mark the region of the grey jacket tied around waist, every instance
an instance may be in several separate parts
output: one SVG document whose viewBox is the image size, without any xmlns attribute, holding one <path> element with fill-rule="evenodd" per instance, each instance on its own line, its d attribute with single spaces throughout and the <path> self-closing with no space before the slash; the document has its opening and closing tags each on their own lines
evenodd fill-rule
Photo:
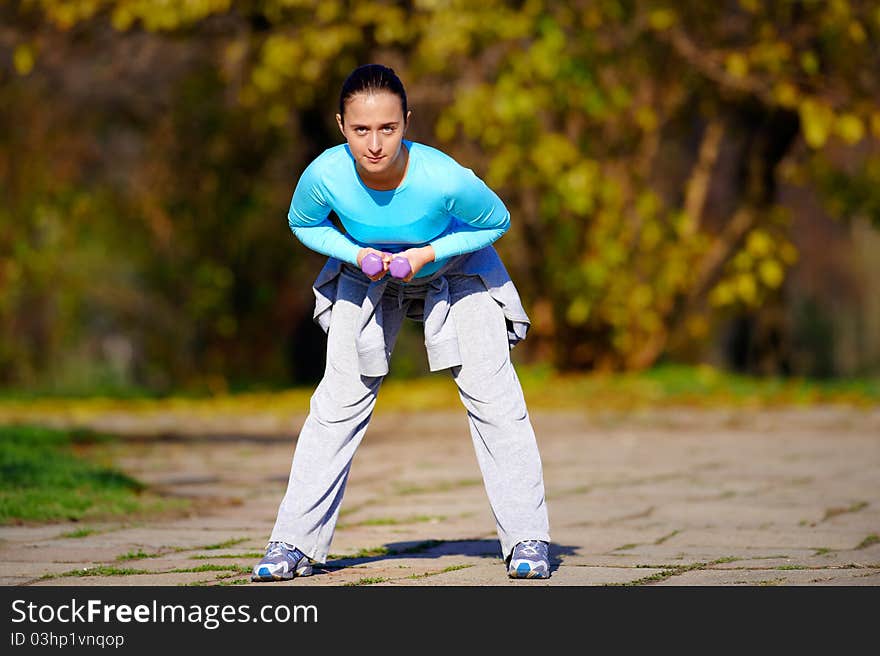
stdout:
<svg viewBox="0 0 880 656">
<path fill-rule="evenodd" d="M 384 333 L 385 320 L 382 299 L 388 292 L 398 297 L 397 310 L 402 311 L 405 300 L 423 299 L 423 305 L 408 303 L 407 316 L 424 323 L 425 343 L 430 371 L 436 371 L 462 364 L 459 349 L 459 336 L 451 316 L 450 286 L 454 288 L 453 297 L 463 289 L 472 288 L 474 292 L 487 291 L 500 306 L 505 316 L 510 349 L 525 338 L 531 324 L 515 287 L 495 248 L 490 245 L 480 250 L 451 258 L 437 272 L 423 279 L 415 278 L 409 283 L 402 283 L 387 275 L 377 281 L 372 281 L 356 267 L 330 257 L 312 285 L 316 300 L 313 318 L 326 334 L 329 330 L 332 308 L 336 301 L 339 276 L 344 275 L 364 285 L 366 290 L 361 309 L 360 326 L 356 340 L 361 375 L 373 377 L 386 375 L 390 368 Z"/>
</svg>

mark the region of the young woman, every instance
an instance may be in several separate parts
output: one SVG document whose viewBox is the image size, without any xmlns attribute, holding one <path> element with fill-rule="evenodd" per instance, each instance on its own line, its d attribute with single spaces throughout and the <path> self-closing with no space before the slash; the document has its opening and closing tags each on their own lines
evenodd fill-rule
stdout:
<svg viewBox="0 0 880 656">
<path fill-rule="evenodd" d="M 464 407 L 510 578 L 548 578 L 549 529 L 540 456 L 518 378 L 510 359 L 510 349 L 525 336 L 530 324 L 516 290 L 492 244 L 509 228 L 509 213 L 499 198 L 471 171 L 436 149 L 404 139 L 410 117 L 403 85 L 392 70 L 379 64 L 356 68 L 343 84 L 336 120 L 347 142 L 326 150 L 307 167 L 294 190 L 288 217 L 292 233 L 307 247 L 330 257 L 312 287 L 316 297 L 315 318 L 328 336 L 325 374 L 310 401 L 310 411 L 297 440 L 287 491 L 281 503 L 265 557 L 253 568 L 253 581 L 283 580 L 312 574 L 312 563 L 324 563 L 334 531 L 352 459 L 367 429 L 401 323 L 407 316 L 423 323 L 430 370 L 450 369 Z M 405 257 L 412 272 L 400 279 L 388 274 L 393 255 Z M 381 258 L 381 270 L 369 276 L 360 267 L 369 253 Z M 327 217 L 334 210 L 346 232 L 339 231 Z"/>
</svg>

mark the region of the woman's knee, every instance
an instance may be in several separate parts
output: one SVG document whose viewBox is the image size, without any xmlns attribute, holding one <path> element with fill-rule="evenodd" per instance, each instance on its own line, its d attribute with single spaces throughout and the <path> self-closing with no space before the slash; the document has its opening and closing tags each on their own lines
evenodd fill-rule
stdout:
<svg viewBox="0 0 880 656">
<path fill-rule="evenodd" d="M 342 421 L 359 420 L 367 418 L 373 410 L 382 378 L 378 377 L 352 376 L 338 375 L 338 372 L 327 372 L 311 397 L 310 406 L 311 412 L 323 421 L 334 423 Z"/>
</svg>

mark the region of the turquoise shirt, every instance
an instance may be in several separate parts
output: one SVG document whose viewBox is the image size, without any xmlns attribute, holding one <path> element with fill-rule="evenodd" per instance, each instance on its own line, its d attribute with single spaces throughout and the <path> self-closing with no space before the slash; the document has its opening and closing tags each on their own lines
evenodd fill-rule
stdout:
<svg viewBox="0 0 880 656">
<path fill-rule="evenodd" d="M 371 247 L 391 253 L 430 244 L 435 252 L 435 261 L 424 266 L 415 277 L 426 277 L 437 271 L 448 258 L 481 249 L 498 239 L 510 226 L 509 212 L 501 200 L 473 171 L 462 166 L 449 156 L 429 146 L 405 140 L 404 145 L 409 149 L 409 160 L 405 177 L 397 188 L 385 191 L 373 190 L 366 186 L 357 173 L 355 161 L 346 143 L 329 148 L 316 158 L 304 171 L 294 191 L 288 215 L 289 225 L 295 236 L 308 248 L 357 266 L 357 252 L 364 247 Z M 330 210 L 335 212 L 345 230 L 340 232 L 329 219 Z"/>
</svg>

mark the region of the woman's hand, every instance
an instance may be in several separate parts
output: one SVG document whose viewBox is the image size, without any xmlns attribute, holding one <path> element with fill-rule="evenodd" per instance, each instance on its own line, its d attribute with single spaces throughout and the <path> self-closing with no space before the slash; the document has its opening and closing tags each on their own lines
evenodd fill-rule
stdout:
<svg viewBox="0 0 880 656">
<path fill-rule="evenodd" d="M 368 254 L 373 253 L 377 255 L 382 259 L 383 265 L 383 269 L 373 276 L 368 276 L 371 280 L 376 281 L 385 276 L 388 271 L 389 265 L 393 256 L 391 254 L 368 247 L 364 247 L 358 252 L 357 261 L 358 266 L 361 267 L 363 260 Z"/>
<path fill-rule="evenodd" d="M 410 275 L 402 279 L 405 282 L 410 282 L 422 267 L 435 260 L 435 253 L 432 245 L 422 247 L 413 248 L 394 254 L 393 258 L 403 256 L 409 261 L 411 269 Z"/>
</svg>

